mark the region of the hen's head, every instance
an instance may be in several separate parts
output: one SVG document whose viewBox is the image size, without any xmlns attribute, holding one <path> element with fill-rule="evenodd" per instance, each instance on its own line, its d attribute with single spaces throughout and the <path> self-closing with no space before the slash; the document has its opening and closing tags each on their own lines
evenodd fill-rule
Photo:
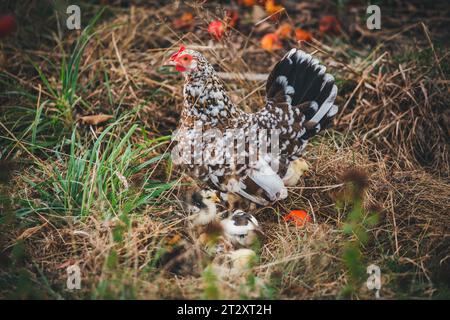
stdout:
<svg viewBox="0 0 450 320">
<path fill-rule="evenodd" d="M 168 65 L 175 66 L 176 70 L 185 73 L 190 74 L 200 72 L 205 72 L 212 68 L 209 64 L 206 59 L 202 54 L 198 52 L 193 50 L 187 49 L 183 46 L 181 46 L 178 51 L 172 54 L 169 59 L 164 65 Z"/>
</svg>

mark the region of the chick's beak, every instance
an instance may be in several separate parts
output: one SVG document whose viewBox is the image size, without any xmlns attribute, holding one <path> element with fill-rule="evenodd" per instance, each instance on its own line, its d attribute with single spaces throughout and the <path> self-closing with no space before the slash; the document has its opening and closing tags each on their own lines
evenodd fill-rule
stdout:
<svg viewBox="0 0 450 320">
<path fill-rule="evenodd" d="M 211 197 L 211 198 L 213 202 L 218 203 L 222 202 L 221 201 L 219 197 L 215 194 Z"/>
</svg>

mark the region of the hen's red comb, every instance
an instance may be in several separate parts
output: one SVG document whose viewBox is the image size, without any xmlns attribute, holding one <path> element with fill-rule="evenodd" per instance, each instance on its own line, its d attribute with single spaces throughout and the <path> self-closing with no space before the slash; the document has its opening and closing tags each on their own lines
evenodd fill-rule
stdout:
<svg viewBox="0 0 450 320">
<path fill-rule="evenodd" d="M 170 60 L 175 60 L 178 56 L 181 53 L 186 49 L 185 46 L 181 45 L 178 51 L 175 53 L 171 55 Z"/>
</svg>

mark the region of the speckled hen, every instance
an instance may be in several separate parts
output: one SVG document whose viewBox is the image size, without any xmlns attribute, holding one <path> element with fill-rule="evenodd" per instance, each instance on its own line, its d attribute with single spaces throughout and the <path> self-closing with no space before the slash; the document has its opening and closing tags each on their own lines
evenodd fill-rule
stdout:
<svg viewBox="0 0 450 320">
<path fill-rule="evenodd" d="M 334 102 L 338 91 L 332 76 L 326 72 L 325 67 L 309 54 L 297 49 L 290 50 L 275 66 L 269 76 L 266 85 L 266 105 L 255 113 L 247 113 L 237 107 L 230 99 L 212 65 L 199 52 L 182 47 L 167 62 L 185 75 L 184 93 L 184 107 L 179 127 L 174 137 L 178 142 L 172 155 L 177 154 L 182 160 L 177 162 L 186 167 L 188 174 L 207 183 L 211 187 L 226 194 L 234 193 L 262 206 L 287 197 L 287 187 L 296 184 L 301 175 L 294 172 L 298 169 L 306 166 L 298 163 L 304 161 L 301 156 L 309 139 L 330 124 L 338 109 Z"/>
</svg>

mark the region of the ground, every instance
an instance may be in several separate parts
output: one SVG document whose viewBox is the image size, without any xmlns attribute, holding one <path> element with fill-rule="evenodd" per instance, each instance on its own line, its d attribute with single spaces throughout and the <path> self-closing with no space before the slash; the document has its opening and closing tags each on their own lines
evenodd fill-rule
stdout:
<svg viewBox="0 0 450 320">
<path fill-rule="evenodd" d="M 0 297 L 5 298 L 87 298 L 158 299 L 165 298 L 374 299 L 375 293 L 366 287 L 366 267 L 373 264 L 381 269 L 381 299 L 449 298 L 450 210 L 449 161 L 450 96 L 449 83 L 449 5 L 444 1 L 377 1 L 382 14 L 380 31 L 366 29 L 366 1 L 280 1 L 285 9 L 272 16 L 261 5 L 246 6 L 243 2 L 81 1 L 82 30 L 68 30 L 65 24 L 67 3 L 63 1 L 6 1 L 0 5 L 0 14 L 14 14 L 18 30 L 0 40 Z M 340 110 L 333 127 L 311 141 L 304 156 L 311 168 L 298 186 L 289 189 L 288 199 L 255 212 L 265 234 L 257 251 L 258 259 L 245 275 L 224 281 L 212 272 L 207 258 L 192 261 L 192 274 L 177 274 L 164 268 L 163 259 L 195 244 L 185 229 L 185 215 L 179 202 L 182 192 L 194 182 L 170 163 L 170 135 L 176 127 L 182 110 L 182 76 L 161 66 L 165 60 L 181 43 L 202 51 L 224 77 L 231 98 L 245 110 L 258 110 L 264 103 L 264 81 L 247 79 L 242 73 L 265 74 L 287 50 L 294 46 L 315 55 L 335 77 L 339 90 L 337 100 Z M 261 48 L 260 39 L 286 22 L 311 34 L 311 40 L 298 42 L 293 36 L 281 40 L 280 47 L 270 51 Z M 218 40 L 207 32 L 209 23 L 235 11 L 239 18 Z M 81 272 L 81 290 L 67 289 L 67 266 L 78 265 Z M 301 227 L 282 218 L 292 210 L 305 210 L 313 219 Z M 333 16 L 331 29 L 323 25 L 323 16 Z M 176 19 L 192 12 L 193 19 L 183 23 Z M 84 117 L 103 114 L 111 117 Z"/>
</svg>

